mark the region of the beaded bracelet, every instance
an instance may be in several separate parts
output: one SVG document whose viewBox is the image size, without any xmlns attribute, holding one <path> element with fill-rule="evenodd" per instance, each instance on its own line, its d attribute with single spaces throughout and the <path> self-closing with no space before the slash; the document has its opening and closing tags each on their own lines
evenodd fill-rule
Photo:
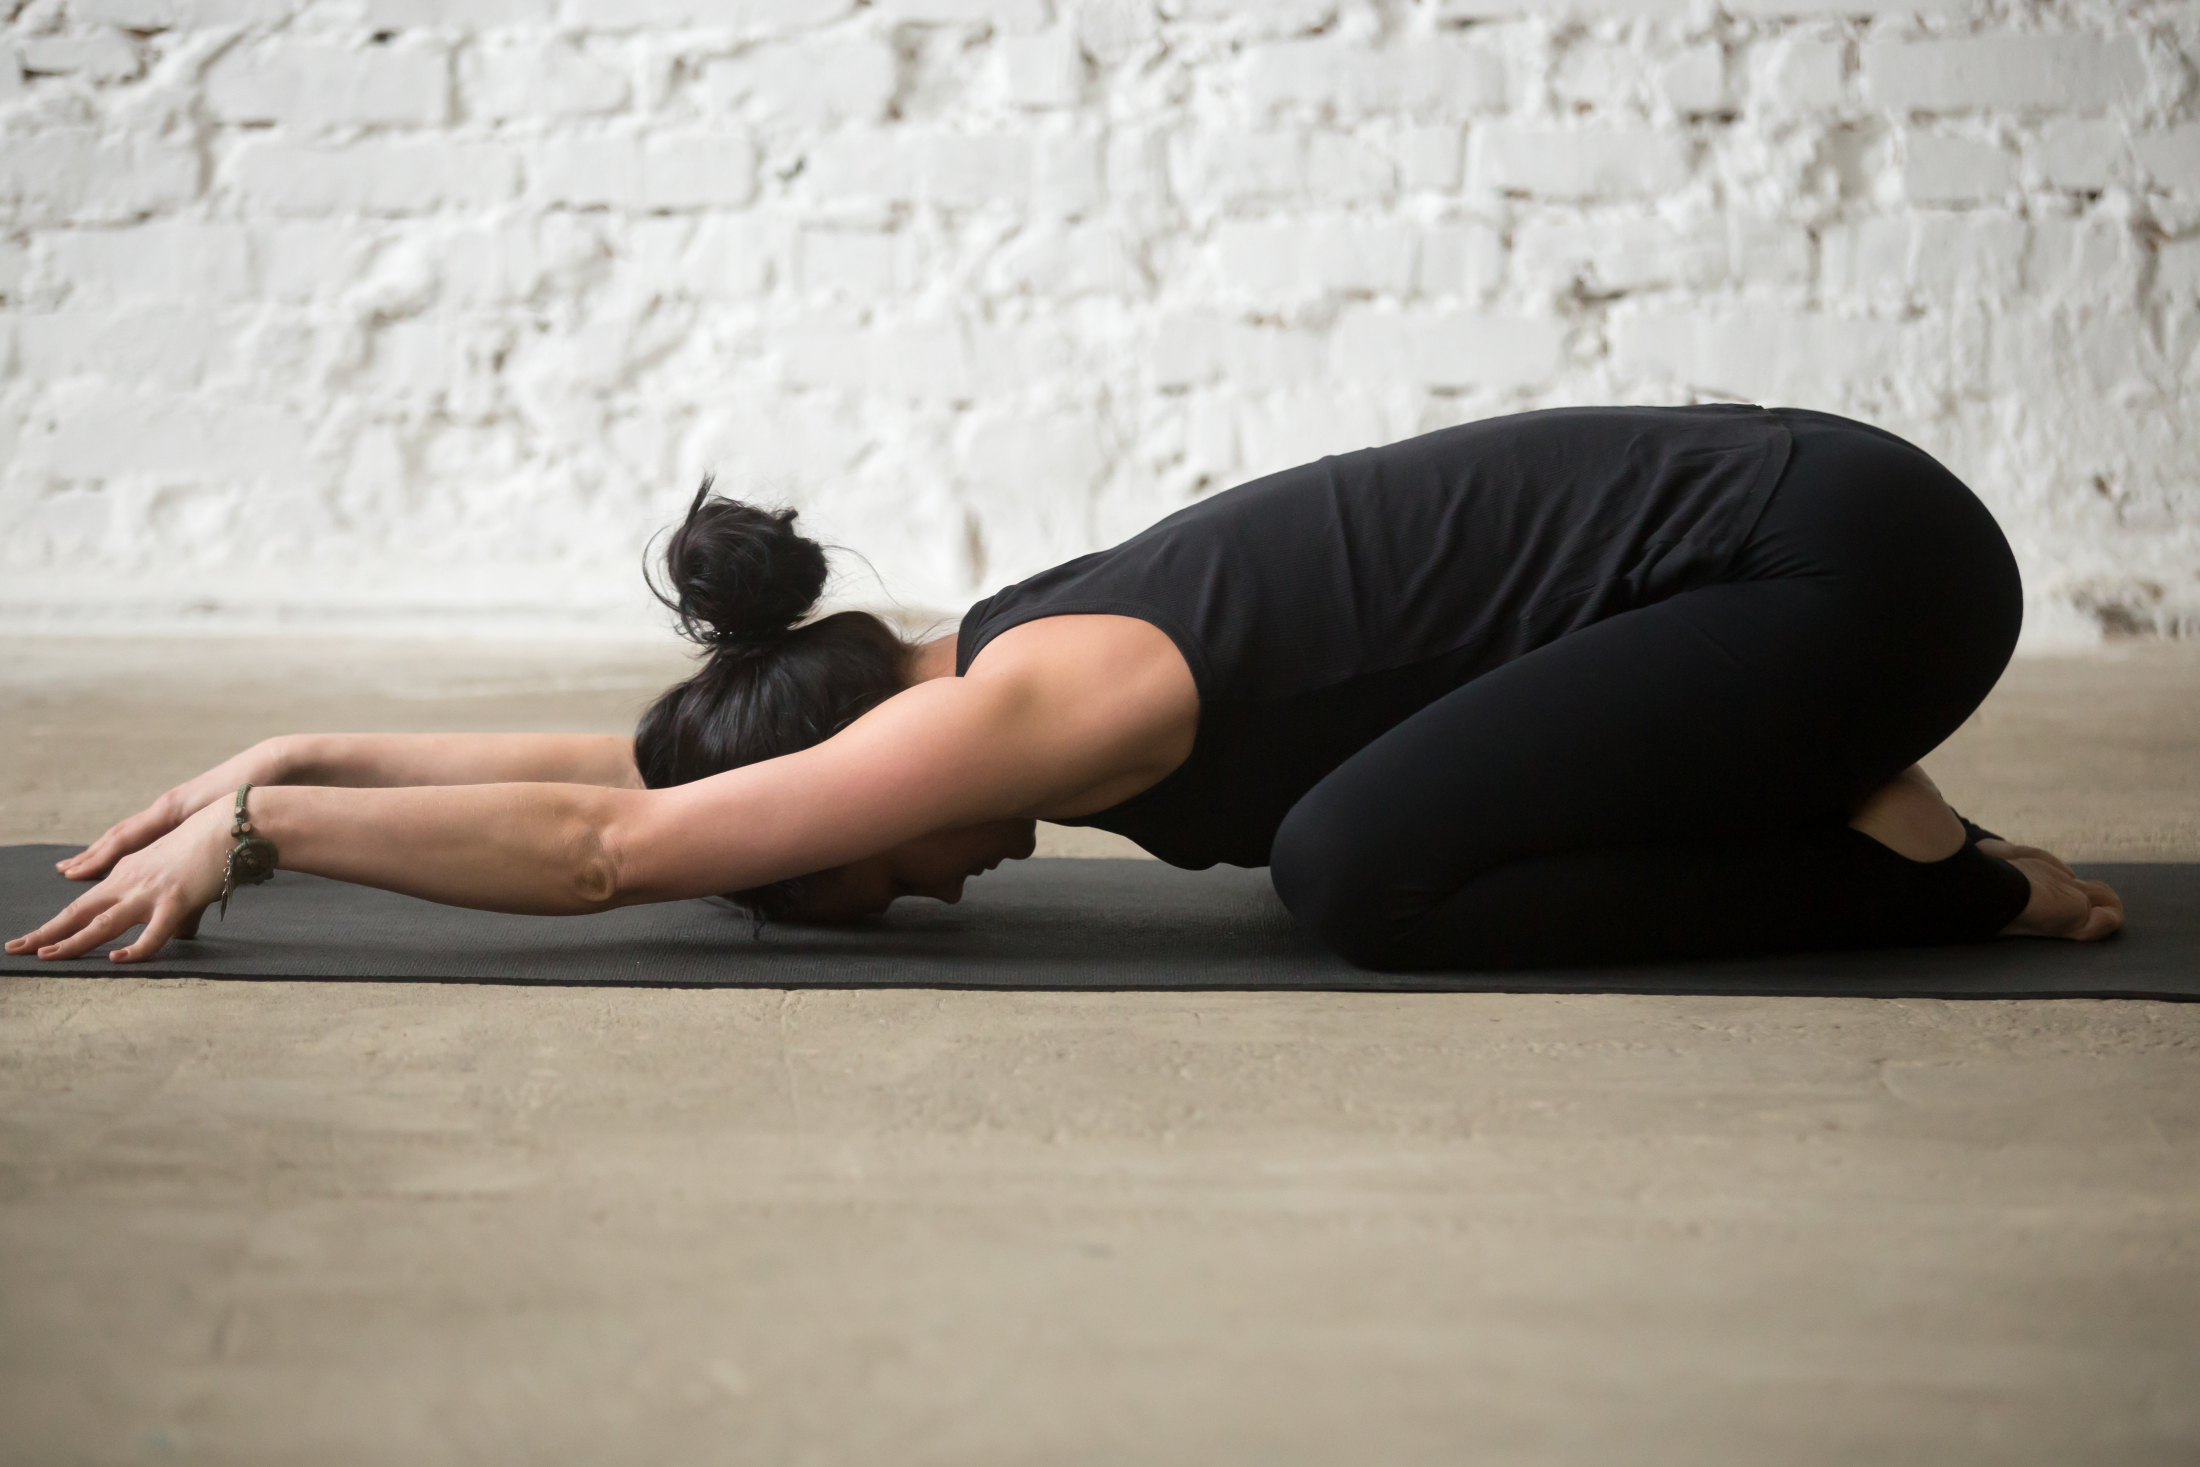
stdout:
<svg viewBox="0 0 2200 1467">
<path fill-rule="evenodd" d="M 225 921 L 227 901 L 239 885 L 266 883 L 274 874 L 280 857 L 275 843 L 253 832 L 246 810 L 246 799 L 253 785 L 246 783 L 237 790 L 233 826 L 230 834 L 237 840 L 226 858 L 223 884 L 220 895 L 220 917 Z"/>
</svg>

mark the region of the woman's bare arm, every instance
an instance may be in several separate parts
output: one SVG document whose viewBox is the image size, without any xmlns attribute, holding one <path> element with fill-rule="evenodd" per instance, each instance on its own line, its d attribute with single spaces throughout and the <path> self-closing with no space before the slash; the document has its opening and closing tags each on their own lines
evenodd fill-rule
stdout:
<svg viewBox="0 0 2200 1467">
<path fill-rule="evenodd" d="M 143 810 L 118 822 L 83 851 L 56 864 L 70 879 L 89 880 L 104 876 L 116 860 L 166 835 L 199 810 L 231 794 L 243 783 L 265 786 L 301 784 L 365 787 L 483 784 L 505 782 L 550 782 L 640 788 L 630 737 L 618 735 L 469 733 L 465 734 L 302 734 L 269 738 L 199 776 L 165 792 Z"/>
<path fill-rule="evenodd" d="M 518 782 L 563 783 L 641 789 L 630 735 L 503 733 L 343 734 L 293 734 L 268 740 L 278 777 L 262 783 L 370 787 L 464 785 Z"/>
<path fill-rule="evenodd" d="M 1009 816 L 1066 814 L 1106 792 L 1153 783 L 1187 753 L 1199 706 L 1188 668 L 1157 630 L 1119 618 L 1060 618 L 1002 635 L 1003 652 L 966 676 L 933 679 L 901 692 L 820 746 L 660 791 L 541 782 L 374 790 L 285 785 L 254 792 L 252 823 L 280 848 L 282 867 L 388 889 L 454 905 L 553 915 L 738 890 L 839 866 L 926 834 Z M 122 859 L 109 879 L 9 949 L 72 958 L 144 922 L 146 932 L 117 959 L 142 960 L 179 932 L 188 934 L 218 891 L 228 840 L 228 807 L 211 803 L 147 849 Z"/>
<path fill-rule="evenodd" d="M 981 675 L 925 681 L 891 698 L 835 737 L 807 750 L 668 789 L 649 791 L 543 784 L 368 790 L 294 787 L 254 793 L 255 825 L 280 847 L 283 866 L 457 905 L 554 915 L 722 893 L 834 868 L 929 833 L 1011 816 L 1059 813 L 1092 789 L 1125 778 L 1156 780 L 1184 754 L 1184 711 L 1196 712 L 1196 695 L 1179 658 L 1155 673 L 1127 666 L 1100 683 L 1111 696 L 1091 696 L 1091 659 L 1077 659 L 1055 631 L 1047 646 L 1031 637 L 1028 659 L 1002 658 Z M 1076 679 L 1059 676 L 1063 661 L 1081 669 Z"/>
<path fill-rule="evenodd" d="M 1065 780 L 1047 778 L 1051 751 L 1024 746 L 1032 729 L 1016 690 L 949 679 L 908 689 L 826 744 L 670 789 L 626 790 L 566 783 L 519 783 L 375 789 L 288 785 L 256 789 L 249 800 L 253 826 L 279 848 L 283 868 L 387 889 L 452 905 L 555 916 L 743 889 L 842 865 L 922 834 L 1016 813 Z M 183 862 L 210 873 L 227 846 L 225 807 L 202 810 L 175 833 L 201 849 Z"/>
<path fill-rule="evenodd" d="M 929 788 L 920 812 L 898 809 L 889 785 L 864 778 L 853 791 L 826 787 L 848 771 L 842 760 L 809 761 L 814 749 L 668 790 L 627 790 L 575 784 L 529 783 L 391 788 L 278 785 L 254 789 L 248 807 L 254 831 L 277 845 L 283 868 L 387 889 L 448 904 L 515 913 L 563 915 L 735 890 L 817 870 L 891 845 L 945 810 L 992 808 L 994 800 L 963 773 L 979 766 L 967 758 L 928 773 L 923 755 L 903 764 L 899 784 Z M 139 939 L 113 955 L 118 962 L 149 958 L 173 937 L 193 935 L 204 909 L 220 895 L 232 808 L 213 801 L 144 849 L 121 857 L 107 877 L 43 926 L 8 943 L 8 950 L 57 959 L 77 957 L 143 923 Z M 950 706 L 966 700 L 933 696 L 923 702 Z"/>
</svg>

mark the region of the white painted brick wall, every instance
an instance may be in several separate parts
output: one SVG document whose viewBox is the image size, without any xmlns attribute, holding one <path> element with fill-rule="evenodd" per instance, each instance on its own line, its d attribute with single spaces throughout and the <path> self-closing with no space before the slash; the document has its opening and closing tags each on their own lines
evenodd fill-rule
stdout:
<svg viewBox="0 0 2200 1467">
<path fill-rule="evenodd" d="M 2122 0 L 1379 0 L 23 0 L 0 35 L 0 617 L 62 623 L 520 617 L 621 626 L 642 618 L 637 560 L 707 466 L 732 490 L 797 504 L 849 557 L 842 599 L 930 614 L 1135 528 L 1200 494 L 1320 454 L 1539 404 L 1751 398 L 1850 412 L 1914 437 L 1972 481 L 2012 534 L 2031 585 L 2036 639 L 2200 631 L 2200 9 Z"/>
</svg>

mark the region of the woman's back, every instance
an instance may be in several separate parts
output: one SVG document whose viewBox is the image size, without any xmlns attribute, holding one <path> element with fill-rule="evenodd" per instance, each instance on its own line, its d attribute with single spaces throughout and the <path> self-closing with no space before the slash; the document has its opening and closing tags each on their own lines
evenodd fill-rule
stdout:
<svg viewBox="0 0 2200 1467">
<path fill-rule="evenodd" d="M 998 592 L 965 615 L 957 646 L 958 673 L 1000 632 L 1038 618 L 1087 612 L 1132 616 L 1160 626 L 1184 655 L 1202 699 L 1194 753 L 1169 779 L 1085 822 L 1121 832 L 1178 866 L 1265 865 L 1276 828 L 1297 798 L 1350 754 L 1443 692 L 1578 627 L 1713 579 L 1748 532 L 1786 461 L 1790 435 L 1776 415 L 1748 405 L 1700 407 L 1560 409 L 1476 422 L 1274 474 L 1196 503 L 1115 548 L 1082 557 Z"/>
</svg>

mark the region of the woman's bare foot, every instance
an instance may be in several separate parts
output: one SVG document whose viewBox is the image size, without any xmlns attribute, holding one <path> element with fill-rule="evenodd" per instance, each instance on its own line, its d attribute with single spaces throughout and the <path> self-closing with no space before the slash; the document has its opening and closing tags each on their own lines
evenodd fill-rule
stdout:
<svg viewBox="0 0 2200 1467">
<path fill-rule="evenodd" d="M 2051 937 L 2090 942 L 2109 936 L 2124 926 L 2124 909 L 2120 897 L 2105 883 L 2078 878 L 2060 858 L 2045 850 L 1992 838 L 1977 842 L 1981 852 L 2007 860 L 2026 876 L 2031 885 L 2031 897 L 2024 911 L 2002 931 L 2001 935 Z"/>
<path fill-rule="evenodd" d="M 1870 797 L 1848 822 L 1850 826 L 1912 861 L 1931 862 L 1945 859 L 1960 850 L 1966 837 L 1962 825 L 1920 765 L 1912 765 Z"/>
<path fill-rule="evenodd" d="M 2000 935 L 2051 937 L 2090 942 L 2110 935 L 2123 926 L 2123 904 L 2107 884 L 2081 879 L 2058 857 L 2047 850 L 1984 838 L 1977 844 L 1982 852 L 2008 861 L 2025 875 L 2031 886 L 2031 898 L 2023 912 Z M 1965 839 L 1962 825 L 1920 766 L 1912 765 L 1869 799 L 1848 824 L 1912 861 L 1937 861 L 1957 853 Z"/>
</svg>

